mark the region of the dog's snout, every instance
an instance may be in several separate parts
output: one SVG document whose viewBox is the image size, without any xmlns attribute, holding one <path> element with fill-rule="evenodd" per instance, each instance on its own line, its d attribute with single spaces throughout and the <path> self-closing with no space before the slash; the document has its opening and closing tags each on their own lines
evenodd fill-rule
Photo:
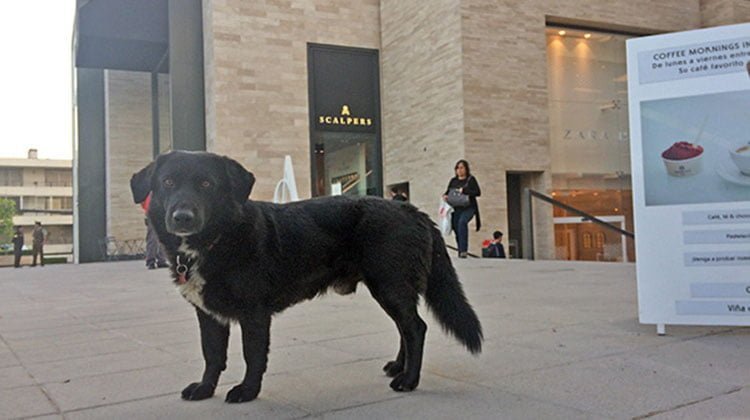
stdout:
<svg viewBox="0 0 750 420">
<path fill-rule="evenodd" d="M 181 204 L 173 208 L 172 212 L 167 212 L 166 225 L 168 232 L 183 236 L 190 235 L 199 232 L 203 226 L 204 215 L 200 211 L 200 209 L 185 204 Z"/>
<path fill-rule="evenodd" d="M 172 215 L 173 220 L 179 225 L 185 225 L 190 224 L 194 221 L 195 217 L 194 212 L 188 209 L 178 209 L 173 212 Z"/>
</svg>

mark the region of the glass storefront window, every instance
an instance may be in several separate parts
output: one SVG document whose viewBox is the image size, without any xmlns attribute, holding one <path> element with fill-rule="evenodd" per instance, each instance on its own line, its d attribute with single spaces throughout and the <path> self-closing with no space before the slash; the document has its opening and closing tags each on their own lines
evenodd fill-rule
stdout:
<svg viewBox="0 0 750 420">
<path fill-rule="evenodd" d="M 23 186 L 23 181 L 22 170 L 17 168 L 0 168 L 0 186 Z"/>
<path fill-rule="evenodd" d="M 314 155 L 316 169 L 315 196 L 326 195 L 351 195 L 355 196 L 378 195 L 379 166 L 377 160 L 375 135 L 352 133 L 322 132 L 316 134 Z"/>
<path fill-rule="evenodd" d="M 52 187 L 68 187 L 72 186 L 72 170 L 55 170 L 47 169 L 45 172 L 45 186 Z"/>
<path fill-rule="evenodd" d="M 552 194 L 554 198 L 626 230 L 633 231 L 632 200 L 629 148 L 626 60 L 625 41 L 630 37 L 626 35 L 548 26 L 546 33 L 547 44 L 552 183 Z M 631 239 L 624 240 L 620 234 L 581 220 L 574 215 L 554 207 L 556 255 L 558 259 L 608 261 L 634 261 L 634 249 Z"/>
<path fill-rule="evenodd" d="M 72 197 L 52 197 L 51 201 L 51 205 L 50 210 L 72 210 Z"/>
<path fill-rule="evenodd" d="M 47 210 L 49 206 L 49 201 L 47 197 L 29 196 L 24 196 L 23 198 L 22 205 L 24 210 Z"/>
<path fill-rule="evenodd" d="M 44 227 L 47 231 L 48 234 L 47 241 L 48 244 L 71 244 L 73 241 L 72 226 L 53 225 L 44 225 Z M 24 230 L 30 231 L 33 230 L 33 225 Z"/>
</svg>

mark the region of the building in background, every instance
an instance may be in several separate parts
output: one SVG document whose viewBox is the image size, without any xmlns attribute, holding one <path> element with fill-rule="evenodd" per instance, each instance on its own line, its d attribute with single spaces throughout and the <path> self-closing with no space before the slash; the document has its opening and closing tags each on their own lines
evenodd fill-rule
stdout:
<svg viewBox="0 0 750 420">
<path fill-rule="evenodd" d="M 433 215 L 458 159 L 467 158 L 483 190 L 479 202 L 484 227 L 480 233 L 471 232 L 470 250 L 478 254 L 482 242 L 495 230 L 505 231 L 511 256 L 606 261 L 633 261 L 633 244 L 620 236 L 542 202 L 534 202 L 532 229 L 523 227 L 524 189 L 529 187 L 628 230 L 633 230 L 629 158 L 625 40 L 632 37 L 750 21 L 750 3 L 746 0 L 582 1 L 553 2 L 537 0 L 437 0 L 428 2 L 385 0 L 343 1 L 252 2 L 241 0 L 79 0 L 75 29 L 77 218 L 78 253 L 82 262 L 101 258 L 95 240 L 109 236 L 128 239 L 145 235 L 142 215 L 129 198 L 128 178 L 161 151 L 170 149 L 205 150 L 231 156 L 256 173 L 255 199 L 270 201 L 286 155 L 293 156 L 301 198 L 330 194 L 381 195 L 393 184 L 408 189 L 410 202 Z"/>
<path fill-rule="evenodd" d="M 24 227 L 25 247 L 31 249 L 33 228 L 36 221 L 40 221 L 48 233 L 48 242 L 45 248 L 45 255 L 49 256 L 53 254 L 72 256 L 73 244 L 73 193 L 72 160 L 37 159 L 37 149 L 30 149 L 26 159 L 14 158 L 0 158 L 0 197 L 15 201 L 17 214 L 13 218 L 13 224 Z"/>
</svg>

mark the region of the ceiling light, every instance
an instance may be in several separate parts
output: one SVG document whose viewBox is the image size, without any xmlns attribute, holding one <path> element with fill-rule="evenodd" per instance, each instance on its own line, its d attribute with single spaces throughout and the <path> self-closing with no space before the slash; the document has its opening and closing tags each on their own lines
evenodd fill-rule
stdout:
<svg viewBox="0 0 750 420">
<path fill-rule="evenodd" d="M 561 36 L 562 36 L 566 35 L 566 31 L 565 30 L 561 30 L 557 33 Z"/>
<path fill-rule="evenodd" d="M 585 35 L 584 33 L 584 38 L 587 39 L 591 38 L 592 35 L 590 33 L 586 33 Z"/>
</svg>

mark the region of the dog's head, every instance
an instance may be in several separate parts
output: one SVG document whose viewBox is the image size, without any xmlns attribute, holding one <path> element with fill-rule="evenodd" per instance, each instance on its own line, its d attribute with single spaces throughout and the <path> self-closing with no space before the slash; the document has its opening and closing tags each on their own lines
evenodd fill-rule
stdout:
<svg viewBox="0 0 750 420">
<path fill-rule="evenodd" d="M 149 217 L 157 227 L 162 227 L 169 233 L 183 237 L 201 233 L 206 228 L 228 217 L 242 204 L 246 202 L 254 184 L 256 178 L 240 164 L 229 158 L 205 152 L 174 151 L 158 156 L 154 161 L 132 176 L 130 183 L 134 201 L 141 204 L 150 193 Z"/>
</svg>

